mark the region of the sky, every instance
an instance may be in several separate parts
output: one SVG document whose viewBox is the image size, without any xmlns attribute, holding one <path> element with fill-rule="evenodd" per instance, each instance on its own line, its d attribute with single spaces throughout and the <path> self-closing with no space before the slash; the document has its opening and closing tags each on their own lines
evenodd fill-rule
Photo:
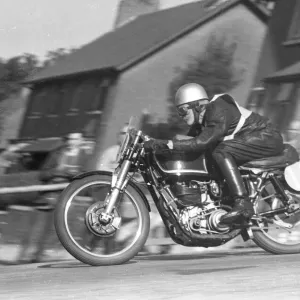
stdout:
<svg viewBox="0 0 300 300">
<path fill-rule="evenodd" d="M 1 0 L 0 9 L 0 57 L 5 59 L 25 53 L 33 53 L 43 59 L 47 51 L 59 48 L 68 48 L 79 47 L 97 38 L 113 28 L 116 12 L 118 0 L 11 0 L 7 1 Z"/>
<path fill-rule="evenodd" d="M 0 0 L 0 58 L 7 59 L 25 53 L 31 53 L 37 55 L 40 59 L 44 59 L 47 51 L 63 48 L 67 49 L 80 47 L 88 43 L 113 29 L 118 4 L 120 0 Z M 160 8 L 165 9 L 170 7 L 195 1 L 198 0 L 160 0 Z"/>
</svg>

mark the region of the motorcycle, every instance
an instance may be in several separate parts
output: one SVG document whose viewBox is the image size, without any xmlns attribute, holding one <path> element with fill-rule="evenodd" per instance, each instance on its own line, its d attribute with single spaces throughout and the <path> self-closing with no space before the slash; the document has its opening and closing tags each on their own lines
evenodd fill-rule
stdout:
<svg viewBox="0 0 300 300">
<path fill-rule="evenodd" d="M 133 258 L 144 246 L 148 237 L 150 222 L 150 203 L 146 195 L 150 194 L 171 239 L 177 244 L 189 247 L 217 247 L 226 243 L 240 235 L 244 241 L 251 239 L 261 248 L 273 254 L 287 254 L 300 253 L 300 236 L 298 240 L 300 217 L 300 165 L 298 152 L 292 146 L 285 144 L 284 152 L 279 156 L 251 161 L 239 167 L 242 176 L 255 212 L 248 226 L 241 228 L 225 225 L 220 222 L 221 217 L 231 209 L 232 201 L 226 181 L 221 175 L 209 152 L 201 153 L 185 153 L 166 150 L 158 153 L 145 151 L 143 144 L 149 137 L 135 127 L 131 119 L 118 155 L 118 165 L 114 172 L 96 171 L 87 172 L 77 175 L 60 195 L 55 210 L 55 228 L 60 242 L 71 255 L 83 263 L 95 266 L 122 264 Z M 136 179 L 137 174 L 143 178 L 142 182 Z"/>
</svg>

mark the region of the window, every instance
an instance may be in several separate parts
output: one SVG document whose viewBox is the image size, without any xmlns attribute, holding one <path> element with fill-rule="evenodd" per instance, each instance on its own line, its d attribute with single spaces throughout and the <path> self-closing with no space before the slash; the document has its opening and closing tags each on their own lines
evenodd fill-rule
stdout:
<svg viewBox="0 0 300 300">
<path fill-rule="evenodd" d="M 294 84 L 292 83 L 283 83 L 279 85 L 281 86 L 280 87 L 279 92 L 277 95 L 276 100 L 282 103 L 287 102 L 289 102 L 291 97 L 292 92 L 294 87 Z"/>
<path fill-rule="evenodd" d="M 106 98 L 110 82 L 110 80 L 108 79 L 104 79 L 100 84 L 97 88 L 97 91 L 89 109 L 89 111 L 90 113 L 99 114 L 102 112 Z"/>
<path fill-rule="evenodd" d="M 84 93 L 89 83 L 82 81 L 77 83 L 75 82 L 74 81 L 75 89 L 72 99 L 71 105 L 69 111 L 70 113 L 74 114 L 78 114 L 79 112 L 79 107 L 81 102 L 84 101 Z"/>
<path fill-rule="evenodd" d="M 292 115 L 289 126 L 289 129 L 294 130 L 300 131 L 300 81 L 297 85 L 293 98 Z"/>
<path fill-rule="evenodd" d="M 291 23 L 290 28 L 288 32 L 288 36 L 286 44 L 291 44 L 300 43 L 300 2 L 299 0 L 295 0 L 295 3 L 294 14 L 291 20 Z"/>
<path fill-rule="evenodd" d="M 247 107 L 251 110 L 258 112 L 259 110 L 263 105 L 265 97 L 265 88 L 263 87 L 255 87 L 253 88 L 252 88 L 249 100 Z"/>
<path fill-rule="evenodd" d="M 275 116 L 275 124 L 278 126 L 280 130 L 285 131 L 288 127 L 291 119 L 291 115 L 294 108 L 293 107 L 293 103 L 295 92 L 295 87 L 296 87 L 295 83 L 282 83 L 277 87 L 277 92 L 275 96 L 276 103 L 272 108 L 274 112 Z"/>
<path fill-rule="evenodd" d="M 45 98 L 45 102 L 46 109 L 45 114 L 48 116 L 55 116 L 59 115 L 60 111 L 61 97 L 62 93 L 61 86 L 57 85 L 59 84 L 54 84 L 50 86 L 49 86 L 48 90 L 47 95 Z"/>
<path fill-rule="evenodd" d="M 68 81 L 64 83 L 61 88 L 61 110 L 60 114 L 65 114 L 70 108 L 72 104 L 73 95 L 74 95 L 77 86 L 71 81 Z"/>
<path fill-rule="evenodd" d="M 89 114 L 101 114 L 106 96 L 110 81 L 107 79 L 102 80 L 98 78 L 91 78 L 89 79 L 74 83 L 73 84 L 75 88 L 72 94 L 72 98 L 71 103 L 68 109 L 68 114 L 75 115 L 83 112 L 87 112 Z"/>
<path fill-rule="evenodd" d="M 85 112 L 90 112 L 91 110 L 91 108 L 96 100 L 99 96 L 99 90 L 101 82 L 99 79 L 95 78 L 91 78 L 90 80 L 89 78 L 88 84 L 87 84 L 83 94 L 84 98 L 84 99 L 81 105 L 81 109 Z"/>
<path fill-rule="evenodd" d="M 41 117 L 42 114 L 45 109 L 45 98 L 47 94 L 47 88 L 45 87 L 40 87 L 39 89 L 35 90 L 32 96 L 28 116 L 31 117 Z"/>
</svg>

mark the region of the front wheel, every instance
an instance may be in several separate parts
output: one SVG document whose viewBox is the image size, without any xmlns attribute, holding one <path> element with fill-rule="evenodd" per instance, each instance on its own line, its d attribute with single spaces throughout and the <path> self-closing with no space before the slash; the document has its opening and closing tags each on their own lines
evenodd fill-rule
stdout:
<svg viewBox="0 0 300 300">
<path fill-rule="evenodd" d="M 67 251 L 77 259 L 84 263 L 95 266 L 121 264 L 130 260 L 139 252 L 146 242 L 149 233 L 150 221 L 149 212 L 141 196 L 134 186 L 129 182 L 122 195 L 118 205 L 113 212 L 113 218 L 111 222 L 107 224 L 100 224 L 98 217 L 105 207 L 104 201 L 108 192 L 110 191 L 112 176 L 105 174 L 89 176 L 73 181 L 61 194 L 58 200 L 55 211 L 54 220 L 55 227 L 59 240 Z"/>
</svg>

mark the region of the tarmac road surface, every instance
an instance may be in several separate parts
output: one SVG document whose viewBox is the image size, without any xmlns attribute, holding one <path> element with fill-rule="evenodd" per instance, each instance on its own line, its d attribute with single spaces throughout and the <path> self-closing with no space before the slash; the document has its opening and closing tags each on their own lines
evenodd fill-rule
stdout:
<svg viewBox="0 0 300 300">
<path fill-rule="evenodd" d="M 300 255 L 275 256 L 258 249 L 241 249 L 228 252 L 216 251 L 185 255 L 145 256 L 139 256 L 128 263 L 123 265 L 104 267 L 91 267 L 74 260 L 15 266 L 8 266 L 0 265 L 0 299 L 89 299 L 121 300 L 126 299 L 229 299 L 250 299 L 254 300 L 265 299 L 270 300 L 279 299 L 283 300 L 296 299 L 300 300 Z"/>
</svg>

